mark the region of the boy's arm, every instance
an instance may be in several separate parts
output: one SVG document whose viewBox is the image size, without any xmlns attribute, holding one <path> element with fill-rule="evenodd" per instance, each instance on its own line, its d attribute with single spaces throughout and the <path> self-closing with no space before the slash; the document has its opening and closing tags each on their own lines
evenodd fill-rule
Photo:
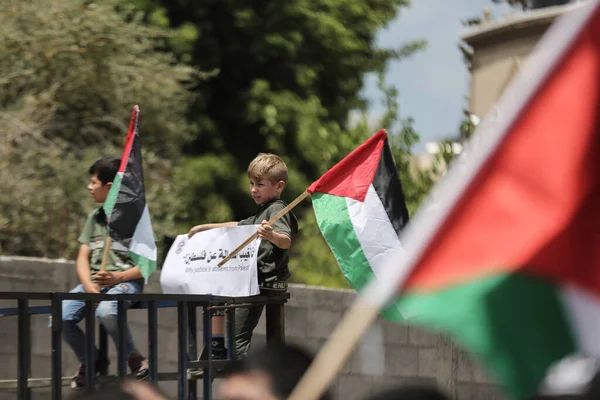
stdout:
<svg viewBox="0 0 600 400">
<path fill-rule="evenodd" d="M 96 281 L 100 287 L 110 287 L 115 285 L 119 283 L 142 279 L 143 277 L 139 267 L 135 266 L 125 271 L 110 271 L 98 272 L 95 276 Z"/>
<path fill-rule="evenodd" d="M 290 211 L 270 226 L 267 220 L 263 220 L 260 227 L 258 229 L 258 233 L 261 238 L 267 240 L 280 249 L 288 249 L 291 247 L 292 237 L 297 230 L 297 223 L 293 214 Z M 284 208 L 284 204 L 277 202 L 270 206 L 270 214 L 266 214 L 269 219 Z"/>
<path fill-rule="evenodd" d="M 275 232 L 272 225 L 269 225 L 268 221 L 263 220 L 260 227 L 258 229 L 258 234 L 261 238 L 269 241 L 279 248 L 284 249 L 289 249 L 291 246 L 291 239 L 288 235 L 281 233 Z"/>
<path fill-rule="evenodd" d="M 84 289 L 88 293 L 99 293 L 98 286 L 91 280 L 91 276 L 89 260 L 90 254 L 90 247 L 86 244 L 82 244 L 80 247 L 77 259 L 76 268 L 77 274 L 80 281 Z"/>
<path fill-rule="evenodd" d="M 223 227 L 236 226 L 238 225 L 238 222 L 232 221 L 230 222 L 206 224 L 205 224 L 194 226 L 189 232 L 187 236 L 191 238 L 194 234 L 204 231 Z"/>
</svg>

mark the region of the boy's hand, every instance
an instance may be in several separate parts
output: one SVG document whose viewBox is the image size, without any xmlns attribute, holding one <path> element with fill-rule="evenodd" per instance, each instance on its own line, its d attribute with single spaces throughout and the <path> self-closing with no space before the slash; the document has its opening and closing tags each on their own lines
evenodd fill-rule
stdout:
<svg viewBox="0 0 600 400">
<path fill-rule="evenodd" d="M 260 226 L 257 231 L 259 237 L 270 242 L 274 245 L 282 249 L 286 249 L 290 248 L 291 244 L 291 238 L 287 235 L 275 232 L 272 225 L 271 226 L 267 220 L 263 220 Z"/>
<path fill-rule="evenodd" d="M 239 222 L 232 221 L 231 222 L 203 224 L 195 226 L 188 231 L 188 238 L 190 238 L 197 233 L 212 229 L 220 228 L 225 227 L 230 227 L 237 226 Z"/>
<path fill-rule="evenodd" d="M 121 282 L 122 280 L 122 272 L 100 271 L 95 276 L 95 280 L 98 286 L 103 287 L 101 288 L 107 287 L 111 287 Z"/>
<path fill-rule="evenodd" d="M 83 285 L 86 293 L 98 294 L 100 293 L 100 289 L 98 285 L 93 282 L 90 281 L 89 283 Z"/>
<path fill-rule="evenodd" d="M 263 220 L 260 227 L 258 229 L 258 236 L 262 239 L 267 240 L 272 242 L 274 238 L 273 235 L 274 234 L 273 227 L 265 220 Z"/>
</svg>

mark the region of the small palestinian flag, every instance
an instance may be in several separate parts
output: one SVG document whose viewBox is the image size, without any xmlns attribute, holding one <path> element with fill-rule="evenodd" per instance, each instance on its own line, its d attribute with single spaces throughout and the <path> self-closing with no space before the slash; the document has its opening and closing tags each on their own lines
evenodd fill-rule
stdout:
<svg viewBox="0 0 600 400">
<path fill-rule="evenodd" d="M 387 139 L 386 130 L 381 130 L 342 160 L 306 189 L 312 196 L 313 204 L 318 224 L 342 271 L 352 286 L 359 292 L 374 277 L 378 276 L 388 257 L 402 257 L 404 251 L 399 238 L 399 233 L 408 221 L 409 217 L 401 185 Z M 385 317 L 392 320 L 403 319 L 398 309 L 393 305 L 384 312 Z"/>
<path fill-rule="evenodd" d="M 395 302 L 400 295 L 402 310 L 411 314 L 410 321 L 444 332 L 484 361 L 494 377 L 503 384 L 512 398 L 526 399 L 552 384 L 552 366 L 570 356 L 577 355 L 597 360 L 600 354 L 600 1 L 590 1 L 570 6 L 542 40 L 515 81 L 502 97 L 494 112 L 499 119 L 484 119 L 467 150 L 467 156 L 458 160 L 436 192 L 443 195 L 435 212 L 418 213 L 403 236 L 407 257 L 397 262 L 397 269 L 386 268 L 387 276 L 367 289 L 372 303 L 380 292 Z M 386 286 L 374 287 L 380 281 Z"/>
<path fill-rule="evenodd" d="M 138 122 L 140 110 L 136 104 L 133 109 L 128 133 L 120 167 L 103 207 L 108 219 L 108 232 L 111 238 L 127 247 L 131 257 L 139 268 L 144 278 L 148 278 L 151 273 L 156 270 L 157 252 L 149 211 L 146 202 L 142 163 L 142 156 Z"/>
</svg>

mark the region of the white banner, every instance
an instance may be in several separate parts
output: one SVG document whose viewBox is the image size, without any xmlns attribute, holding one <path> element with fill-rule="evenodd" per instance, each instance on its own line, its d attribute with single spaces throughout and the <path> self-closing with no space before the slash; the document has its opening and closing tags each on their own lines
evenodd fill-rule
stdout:
<svg viewBox="0 0 600 400">
<path fill-rule="evenodd" d="M 163 293 L 180 294 L 210 294 L 231 297 L 245 297 L 259 294 L 257 271 L 257 253 L 260 242 L 259 238 L 252 242 L 232 259 L 220 268 L 216 265 L 233 250 L 256 232 L 258 225 L 247 225 L 243 226 L 218 228 L 198 233 L 190 238 L 186 235 L 178 235 L 168 253 L 162 269 L 160 281 Z"/>
</svg>

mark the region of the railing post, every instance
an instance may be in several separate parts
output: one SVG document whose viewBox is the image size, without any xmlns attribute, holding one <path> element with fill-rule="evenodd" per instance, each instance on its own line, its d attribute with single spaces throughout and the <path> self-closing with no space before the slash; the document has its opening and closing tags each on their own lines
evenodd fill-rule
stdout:
<svg viewBox="0 0 600 400">
<path fill-rule="evenodd" d="M 117 345 L 119 378 L 124 378 L 127 374 L 125 339 L 127 330 L 127 301 L 138 298 L 134 295 L 126 295 L 123 299 L 110 295 L 101 297 L 87 294 L 49 293 L 31 293 L 24 296 L 19 294 L 0 293 L 0 298 L 19 300 L 17 309 L 0 310 L 1 315 L 18 315 L 18 380 L 9 382 L 12 389 L 17 388 L 17 399 L 29 400 L 31 395 L 29 387 L 34 384 L 30 377 L 31 367 L 31 315 L 51 312 L 52 317 L 51 344 L 52 353 L 51 364 L 51 383 L 44 379 L 35 380 L 36 387 L 51 386 L 52 400 L 58 400 L 64 395 L 62 388 L 62 359 L 63 313 L 62 304 L 65 299 L 81 299 L 85 304 L 84 316 L 85 322 L 85 390 L 94 391 L 98 373 L 104 373 L 101 366 L 96 371 L 96 365 L 107 355 L 106 332 L 100 325 L 96 334 L 96 312 L 99 300 L 106 301 L 106 298 L 117 300 Z M 219 300 L 211 296 L 198 296 L 140 295 L 139 301 L 146 299 L 148 311 L 148 339 L 149 381 L 155 385 L 158 381 L 158 308 L 177 305 L 178 337 L 178 400 L 196 400 L 198 396 L 197 389 L 198 382 L 188 378 L 188 368 L 191 359 L 197 360 L 199 352 L 197 338 L 197 307 L 203 307 L 203 336 L 206 354 L 206 358 L 193 363 L 195 367 L 201 367 L 203 371 L 203 398 L 208 400 L 212 399 L 212 383 L 216 373 L 213 356 L 212 327 L 212 307 L 226 300 Z M 266 306 L 267 328 L 267 343 L 281 342 L 285 341 L 284 322 L 284 299 L 275 298 L 265 299 L 275 304 L 265 304 L 263 296 L 245 302 L 217 308 L 225 308 L 227 319 L 227 347 L 229 360 L 236 359 L 235 332 L 235 306 Z M 51 307 L 29 307 L 31 299 L 36 300 L 40 299 L 51 300 Z M 100 336 L 100 351 L 96 349 L 95 336 Z M 164 304 L 160 304 L 159 299 L 167 299 Z M 217 365 L 225 365 L 225 362 L 217 361 Z"/>
<path fill-rule="evenodd" d="M 285 343 L 285 326 L 284 303 L 277 304 L 266 304 L 266 333 L 267 345 L 269 345 L 277 342 L 281 343 Z"/>
<path fill-rule="evenodd" d="M 28 381 L 30 369 L 31 356 L 30 323 L 30 318 L 28 308 L 29 303 L 27 299 L 19 299 L 18 302 L 18 400 L 29 400 L 30 396 L 30 392 L 28 386 Z"/>
<path fill-rule="evenodd" d="M 227 329 L 227 358 L 231 360 L 235 360 L 237 358 L 236 337 L 235 308 L 225 310 L 227 321 L 226 325 Z"/>
<path fill-rule="evenodd" d="M 187 301 L 179 301 L 177 307 L 178 327 L 177 325 L 178 333 L 178 400 L 184 400 L 188 393 L 187 382 L 187 334 L 188 330 L 187 311 Z"/>
<path fill-rule="evenodd" d="M 128 354 L 126 354 L 126 346 L 125 340 L 127 325 L 127 309 L 124 301 L 119 299 L 117 302 L 117 313 L 118 311 L 117 320 L 117 336 L 118 350 L 117 354 L 118 364 L 118 374 L 120 380 L 125 379 L 127 372 L 127 360 Z"/>
<path fill-rule="evenodd" d="M 188 342 L 188 359 L 193 360 L 198 360 L 197 349 L 197 320 L 196 316 L 197 312 L 196 304 L 192 303 L 193 304 L 188 304 L 188 328 L 189 333 Z M 188 380 L 188 400 L 197 400 L 197 380 Z"/>
<path fill-rule="evenodd" d="M 96 305 L 94 301 L 90 300 L 85 300 L 85 325 L 86 329 L 85 336 L 85 386 L 86 390 L 91 391 L 95 390 L 95 361 L 96 357 L 95 336 L 95 317 Z"/>
<path fill-rule="evenodd" d="M 155 300 L 150 300 L 148 303 L 148 348 L 149 370 L 149 380 L 152 385 L 157 385 L 158 381 L 158 344 L 157 326 L 158 322 L 157 313 L 157 306 Z"/>
<path fill-rule="evenodd" d="M 52 400 L 62 400 L 62 298 L 59 293 L 52 293 L 51 302 L 51 337 L 52 377 Z"/>
<path fill-rule="evenodd" d="M 203 369 L 203 399 L 208 400 L 212 399 L 212 376 L 213 372 L 212 363 L 212 317 L 212 313 L 207 306 L 203 306 L 203 340 L 204 348 L 207 354 L 208 367 Z"/>
<path fill-rule="evenodd" d="M 102 324 L 98 324 L 98 340 L 99 344 L 98 351 L 98 363 L 99 368 L 97 372 L 98 375 L 104 376 L 108 375 L 108 362 L 109 358 L 108 353 L 108 334 L 106 330 Z"/>
</svg>

